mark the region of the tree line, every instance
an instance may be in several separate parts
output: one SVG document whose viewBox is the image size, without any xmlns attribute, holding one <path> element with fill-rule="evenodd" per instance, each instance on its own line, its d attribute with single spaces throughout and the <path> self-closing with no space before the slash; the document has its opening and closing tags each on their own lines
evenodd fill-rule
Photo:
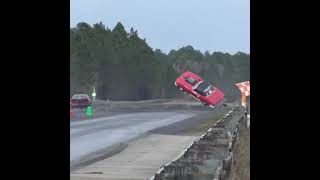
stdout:
<svg viewBox="0 0 320 180">
<path fill-rule="evenodd" d="M 137 31 L 132 28 L 127 33 L 124 27 L 120 22 L 111 30 L 100 22 L 91 26 L 85 22 L 81 22 L 75 27 L 70 29 L 70 96 L 77 93 L 84 93 L 91 94 L 93 87 L 96 86 L 97 99 L 126 100 L 140 100 L 164 98 L 176 98 L 181 96 L 174 84 L 175 79 L 186 69 L 198 74 L 224 91 L 229 98 L 234 98 L 237 92 L 234 83 L 250 79 L 250 55 L 245 53 L 239 52 L 233 55 L 227 53 L 217 52 L 210 53 L 207 51 L 203 53 L 189 45 L 176 50 L 171 50 L 168 54 L 164 53 L 159 49 L 153 49 L 147 44 L 145 39 L 140 38 Z"/>
</svg>

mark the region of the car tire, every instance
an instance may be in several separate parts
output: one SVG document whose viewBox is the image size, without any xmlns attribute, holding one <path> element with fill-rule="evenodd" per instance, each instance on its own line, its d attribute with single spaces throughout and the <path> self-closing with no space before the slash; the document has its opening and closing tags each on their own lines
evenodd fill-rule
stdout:
<svg viewBox="0 0 320 180">
<path fill-rule="evenodd" d="M 208 106 L 214 109 L 216 107 L 214 105 L 210 105 Z"/>
</svg>

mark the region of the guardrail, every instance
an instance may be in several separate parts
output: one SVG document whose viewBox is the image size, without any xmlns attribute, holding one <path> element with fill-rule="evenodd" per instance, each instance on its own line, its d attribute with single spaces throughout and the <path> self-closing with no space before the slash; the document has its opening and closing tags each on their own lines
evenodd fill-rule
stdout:
<svg viewBox="0 0 320 180">
<path fill-rule="evenodd" d="M 179 156 L 159 169 L 149 180 L 178 180 L 186 179 L 190 180 L 195 179 L 225 180 L 229 177 L 232 166 L 233 158 L 233 150 L 235 145 L 238 140 L 241 129 L 248 126 L 247 118 L 246 118 L 240 107 L 235 107 L 230 111 L 221 119 L 210 128 L 201 136 L 195 141 L 183 150 Z"/>
</svg>

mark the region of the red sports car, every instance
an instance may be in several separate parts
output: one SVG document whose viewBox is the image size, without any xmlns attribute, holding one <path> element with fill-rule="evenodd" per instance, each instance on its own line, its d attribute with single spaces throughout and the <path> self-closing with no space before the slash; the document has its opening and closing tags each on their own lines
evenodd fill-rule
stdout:
<svg viewBox="0 0 320 180">
<path fill-rule="evenodd" d="M 91 101 L 90 97 L 86 94 L 77 94 L 75 95 L 71 98 L 70 103 L 71 109 L 78 107 L 81 108 L 87 108 L 87 106 L 91 105 Z"/>
<path fill-rule="evenodd" d="M 186 93 L 191 95 L 203 103 L 203 104 L 214 108 L 217 105 L 223 103 L 224 99 L 224 94 L 222 91 L 205 81 L 200 77 L 192 72 L 187 71 L 177 78 L 175 82 L 175 86 L 179 87 L 181 91 L 183 91 Z"/>
</svg>

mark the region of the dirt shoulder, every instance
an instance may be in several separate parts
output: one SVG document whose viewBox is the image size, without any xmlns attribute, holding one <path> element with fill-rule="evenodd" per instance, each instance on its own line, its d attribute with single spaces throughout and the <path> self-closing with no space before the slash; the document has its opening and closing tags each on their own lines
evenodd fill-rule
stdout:
<svg viewBox="0 0 320 180">
<path fill-rule="evenodd" d="M 250 178 L 250 128 L 244 128 L 240 134 L 238 143 L 235 148 L 234 153 L 234 164 L 231 173 L 230 180 L 249 180 Z"/>
</svg>

